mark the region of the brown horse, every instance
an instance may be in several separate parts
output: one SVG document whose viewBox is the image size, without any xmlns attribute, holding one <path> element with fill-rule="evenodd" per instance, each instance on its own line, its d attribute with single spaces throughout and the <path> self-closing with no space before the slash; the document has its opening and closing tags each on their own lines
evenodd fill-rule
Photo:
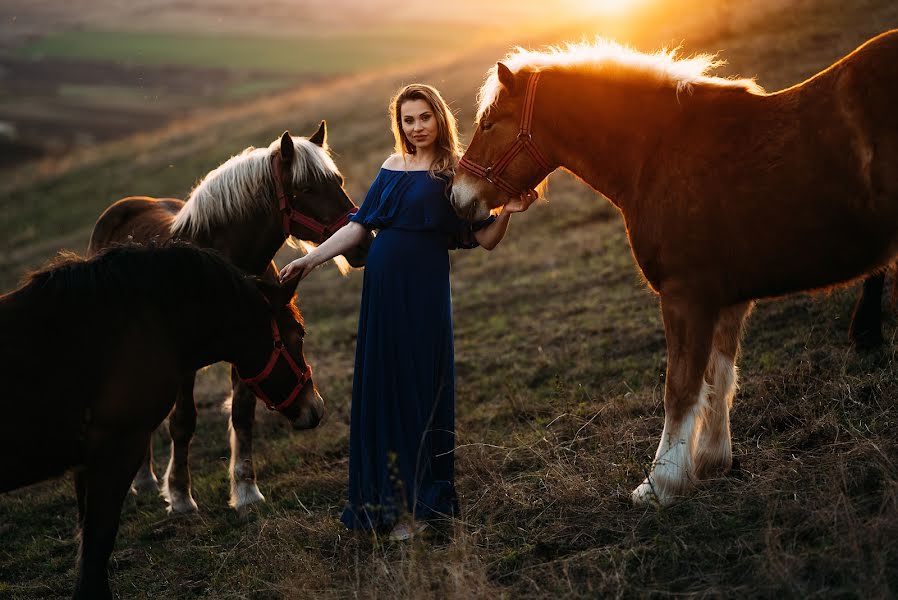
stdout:
<svg viewBox="0 0 898 600">
<path fill-rule="evenodd" d="M 86 261 L 69 255 L 47 269 L 32 274 L 26 284 L 0 298 L 0 365 L 6 384 L 0 421 L 0 493 L 73 470 L 81 535 L 75 598 L 110 598 L 106 567 L 116 536 L 122 502 L 143 458 L 152 433 L 172 408 L 182 382 L 200 368 L 218 361 L 228 361 L 273 403 L 296 407 L 314 404 L 315 390 L 302 350 L 304 331 L 300 314 L 291 301 L 298 279 L 280 286 L 247 277 L 216 253 L 178 243 L 159 248 L 131 246 L 112 248 Z"/>
<path fill-rule="evenodd" d="M 87 251 L 92 254 L 110 245 L 130 240 L 143 241 L 176 237 L 189 240 L 198 245 L 215 249 L 244 271 L 274 279 L 271 260 L 289 235 L 318 244 L 347 222 L 348 215 L 355 207 L 343 189 L 343 179 L 326 149 L 326 123 L 322 121 L 317 131 L 307 139 L 293 138 L 286 132 L 266 148 L 249 148 L 212 171 L 194 188 L 187 201 L 131 196 L 114 203 L 98 218 Z M 173 448 L 161 490 L 171 510 L 178 513 L 194 511 L 198 508 L 192 496 L 189 466 L 189 444 L 195 430 L 197 414 L 193 398 L 194 376 L 183 381 L 169 425 Z M 231 446 L 231 506 L 239 509 L 264 499 L 257 486 L 252 455 L 252 432 L 255 415 L 255 395 L 234 376 L 229 431 Z M 291 417 L 296 429 L 315 427 L 323 415 L 324 403 L 318 395 Z M 134 482 L 134 492 L 160 490 L 152 465 L 152 446 Z M 363 266 L 371 236 L 345 256 L 352 266 Z"/>
<path fill-rule="evenodd" d="M 665 424 L 649 477 L 633 491 L 633 501 L 666 503 L 689 490 L 697 480 L 728 471 L 732 462 L 729 412 L 736 387 L 736 362 L 742 328 L 754 300 L 842 284 L 890 263 L 898 250 L 898 30 L 879 36 L 809 80 L 776 93 L 765 93 L 753 81 L 722 79 L 705 74 L 717 64 L 709 55 L 677 60 L 673 52 L 644 54 L 604 41 L 533 52 L 518 50 L 491 70 L 481 92 L 476 129 L 453 186 L 453 202 L 459 214 L 476 219 L 541 182 L 555 168 L 566 168 L 605 196 L 622 212 L 634 257 L 648 285 L 660 296 L 668 356 L 664 402 Z"/>
</svg>

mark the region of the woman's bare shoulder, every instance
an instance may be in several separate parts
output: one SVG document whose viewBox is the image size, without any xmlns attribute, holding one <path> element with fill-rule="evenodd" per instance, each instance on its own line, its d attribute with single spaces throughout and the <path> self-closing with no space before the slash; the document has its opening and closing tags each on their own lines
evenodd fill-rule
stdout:
<svg viewBox="0 0 898 600">
<path fill-rule="evenodd" d="M 404 164 L 404 157 L 400 154 L 392 154 L 383 162 L 382 168 L 392 170 L 403 170 L 405 165 Z"/>
</svg>

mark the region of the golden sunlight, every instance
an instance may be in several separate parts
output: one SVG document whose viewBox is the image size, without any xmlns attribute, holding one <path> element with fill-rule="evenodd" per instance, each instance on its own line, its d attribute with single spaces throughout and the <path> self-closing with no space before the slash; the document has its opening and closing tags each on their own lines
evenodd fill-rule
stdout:
<svg viewBox="0 0 898 600">
<path fill-rule="evenodd" d="M 596 12 L 610 15 L 615 14 L 615 15 L 624 13 L 631 9 L 636 5 L 642 3 L 637 0 L 594 0 L 583 3 L 587 6 Z"/>
<path fill-rule="evenodd" d="M 574 2 L 567 2 L 573 9 L 582 14 L 586 15 L 610 17 L 622 17 L 633 11 L 646 5 L 650 0 L 577 0 Z"/>
</svg>

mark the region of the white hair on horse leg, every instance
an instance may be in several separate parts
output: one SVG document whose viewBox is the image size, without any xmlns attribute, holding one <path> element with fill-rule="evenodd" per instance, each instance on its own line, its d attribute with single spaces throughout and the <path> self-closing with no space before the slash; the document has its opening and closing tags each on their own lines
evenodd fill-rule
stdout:
<svg viewBox="0 0 898 600">
<path fill-rule="evenodd" d="M 632 492 L 633 503 L 643 504 L 656 502 L 663 506 L 668 505 L 677 497 L 686 492 L 694 483 L 694 459 L 695 443 L 702 427 L 702 416 L 707 407 L 708 397 L 711 391 L 710 386 L 704 380 L 695 402 L 679 422 L 674 423 L 666 411 L 665 416 L 665 424 L 650 474 L 646 480 Z"/>
<path fill-rule="evenodd" d="M 251 466 L 251 458 L 247 458 L 242 455 L 237 432 L 233 425 L 233 421 L 229 418 L 229 437 L 231 449 L 231 456 L 229 464 L 230 488 L 229 504 L 233 509 L 241 510 L 254 503 L 264 501 L 264 497 L 259 490 Z"/>
<path fill-rule="evenodd" d="M 737 388 L 738 374 L 734 359 L 714 348 L 709 363 L 709 374 L 713 377 L 714 383 L 707 407 L 704 412 L 701 432 L 695 450 L 695 465 L 696 473 L 699 477 L 714 476 L 730 467 L 732 460 L 732 451 L 729 412 Z"/>
</svg>

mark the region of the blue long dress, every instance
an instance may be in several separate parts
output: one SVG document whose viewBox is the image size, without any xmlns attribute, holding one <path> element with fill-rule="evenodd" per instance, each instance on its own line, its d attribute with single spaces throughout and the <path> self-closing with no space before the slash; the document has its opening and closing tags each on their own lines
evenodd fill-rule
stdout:
<svg viewBox="0 0 898 600">
<path fill-rule="evenodd" d="M 459 513 L 454 483 L 454 356 L 448 249 L 476 247 L 472 232 L 491 220 L 473 225 L 456 217 L 447 198 L 448 181 L 424 171 L 395 171 L 381 168 L 357 214 L 350 219 L 378 232 L 367 256 L 359 319 L 351 409 L 348 501 L 341 520 L 350 529 L 389 529 L 405 511 L 423 520 Z"/>
</svg>

